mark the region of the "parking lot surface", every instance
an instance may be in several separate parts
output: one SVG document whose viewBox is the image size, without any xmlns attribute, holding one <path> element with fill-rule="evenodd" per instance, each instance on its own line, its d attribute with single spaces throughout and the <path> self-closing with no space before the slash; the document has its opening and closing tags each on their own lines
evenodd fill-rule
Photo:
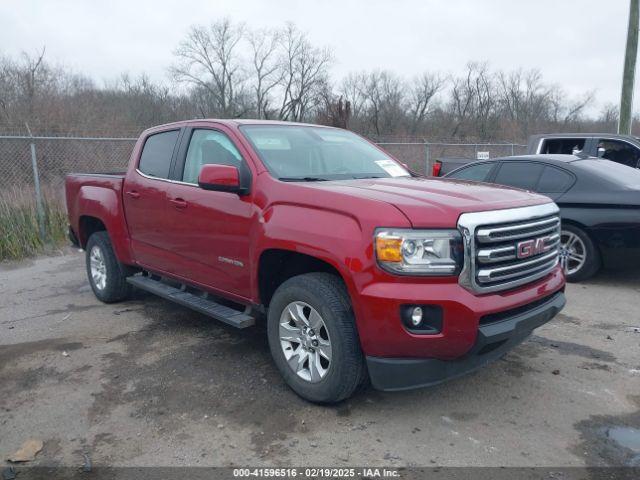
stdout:
<svg viewBox="0 0 640 480">
<path fill-rule="evenodd" d="M 0 266 L 0 452 L 3 461 L 28 438 L 42 439 L 44 447 L 32 465 L 82 465 L 85 453 L 95 465 L 134 466 L 260 466 L 354 465 L 423 466 L 444 465 L 529 466 L 640 465 L 640 275 L 636 273 L 606 273 L 589 282 L 567 286 L 568 306 L 555 320 L 536 331 L 532 337 L 501 360 L 473 374 L 436 387 L 403 393 L 383 393 L 367 389 L 338 406 L 316 406 L 303 401 L 287 388 L 272 364 L 263 325 L 240 331 L 140 291 L 128 302 L 106 305 L 95 299 L 86 280 L 83 253 L 71 251 L 61 255 Z"/>
</svg>

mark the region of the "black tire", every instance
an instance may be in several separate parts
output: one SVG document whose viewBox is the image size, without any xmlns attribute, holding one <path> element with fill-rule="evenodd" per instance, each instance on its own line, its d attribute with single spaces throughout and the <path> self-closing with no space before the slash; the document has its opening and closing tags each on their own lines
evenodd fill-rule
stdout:
<svg viewBox="0 0 640 480">
<path fill-rule="evenodd" d="M 320 272 L 300 275 L 286 280 L 275 292 L 271 300 L 268 312 L 268 337 L 271 353 L 277 367 L 288 385 L 301 397 L 314 403 L 335 403 L 350 397 L 359 386 L 364 384 L 366 379 L 366 366 L 361 348 L 349 297 L 343 282 L 338 276 Z M 293 302 L 304 302 L 317 311 L 321 316 L 329 336 L 331 345 L 331 362 L 323 378 L 315 383 L 302 379 L 288 364 L 280 340 L 280 318 L 285 308 Z"/>
<path fill-rule="evenodd" d="M 588 234 L 579 227 L 569 224 L 563 224 L 561 228 L 561 233 L 563 240 L 569 234 L 575 235 L 582 242 L 586 256 L 584 263 L 580 268 L 570 273 L 567 270 L 566 275 L 567 281 L 572 282 L 579 282 L 593 277 L 599 270 L 601 266 L 601 260 L 600 253 Z"/>
<path fill-rule="evenodd" d="M 100 231 L 91 235 L 86 246 L 86 267 L 88 279 L 95 296 L 101 301 L 105 303 L 111 303 L 124 300 L 130 295 L 132 288 L 130 284 L 126 282 L 126 277 L 131 273 L 129 268 L 119 262 L 114 252 L 107 231 Z M 95 249 L 99 250 L 104 263 L 104 270 L 106 274 L 106 280 L 104 285 L 101 289 L 94 280 L 91 269 L 91 256 Z"/>
</svg>

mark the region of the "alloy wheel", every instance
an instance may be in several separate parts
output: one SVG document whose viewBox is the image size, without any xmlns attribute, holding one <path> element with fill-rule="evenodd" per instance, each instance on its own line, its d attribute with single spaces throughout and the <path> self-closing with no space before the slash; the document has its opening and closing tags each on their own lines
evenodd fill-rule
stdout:
<svg viewBox="0 0 640 480">
<path fill-rule="evenodd" d="M 95 287 L 99 290 L 103 290 L 106 286 L 107 279 L 106 266 L 101 248 L 96 245 L 91 249 L 90 256 L 90 266 L 91 276 Z"/>
<path fill-rule="evenodd" d="M 288 365 L 297 376 L 308 382 L 316 383 L 322 380 L 327 374 L 331 366 L 332 350 L 329 334 L 325 324 L 321 316 L 315 309 L 305 302 L 295 301 L 285 307 L 280 317 L 279 328 L 280 345 Z"/>
<path fill-rule="evenodd" d="M 584 267 L 587 257 L 587 251 L 586 246 L 582 239 L 577 235 L 575 233 L 563 230 L 561 233 L 561 241 L 560 256 L 564 266 L 566 274 L 570 275 L 574 274 Z"/>
</svg>

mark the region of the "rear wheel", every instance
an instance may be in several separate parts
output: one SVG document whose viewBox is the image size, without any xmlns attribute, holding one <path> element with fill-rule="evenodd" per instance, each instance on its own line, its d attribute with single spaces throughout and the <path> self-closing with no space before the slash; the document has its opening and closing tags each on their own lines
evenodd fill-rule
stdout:
<svg viewBox="0 0 640 480">
<path fill-rule="evenodd" d="M 112 303 L 126 299 L 129 295 L 131 291 L 131 285 L 126 282 L 126 278 L 128 273 L 128 268 L 120 263 L 117 259 L 113 250 L 108 234 L 104 231 L 93 233 L 86 244 L 86 265 L 88 278 L 93 291 L 96 297 L 100 300 L 106 303 Z"/>
<path fill-rule="evenodd" d="M 568 281 L 573 282 L 578 282 L 590 278 L 598 272 L 601 263 L 599 253 L 593 242 L 586 232 L 579 228 L 573 225 L 563 225 L 561 232 L 561 258 L 564 264 L 565 272 Z"/>
<path fill-rule="evenodd" d="M 326 273 L 311 273 L 294 277 L 286 281 L 276 290 L 269 306 L 268 321 L 268 338 L 271 352 L 277 367 L 287 383 L 298 395 L 312 402 L 325 403 L 335 403 L 351 396 L 367 375 L 348 294 L 340 278 Z"/>
</svg>

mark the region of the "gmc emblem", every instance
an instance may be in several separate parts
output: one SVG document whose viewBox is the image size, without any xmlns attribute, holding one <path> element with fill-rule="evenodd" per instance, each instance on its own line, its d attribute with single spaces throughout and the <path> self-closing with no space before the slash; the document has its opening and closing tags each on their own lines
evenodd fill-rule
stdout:
<svg viewBox="0 0 640 480">
<path fill-rule="evenodd" d="M 553 247 L 547 243 L 551 240 L 551 236 L 546 236 L 524 241 L 517 243 L 516 248 L 516 255 L 518 259 L 523 259 L 549 251 Z"/>
</svg>

